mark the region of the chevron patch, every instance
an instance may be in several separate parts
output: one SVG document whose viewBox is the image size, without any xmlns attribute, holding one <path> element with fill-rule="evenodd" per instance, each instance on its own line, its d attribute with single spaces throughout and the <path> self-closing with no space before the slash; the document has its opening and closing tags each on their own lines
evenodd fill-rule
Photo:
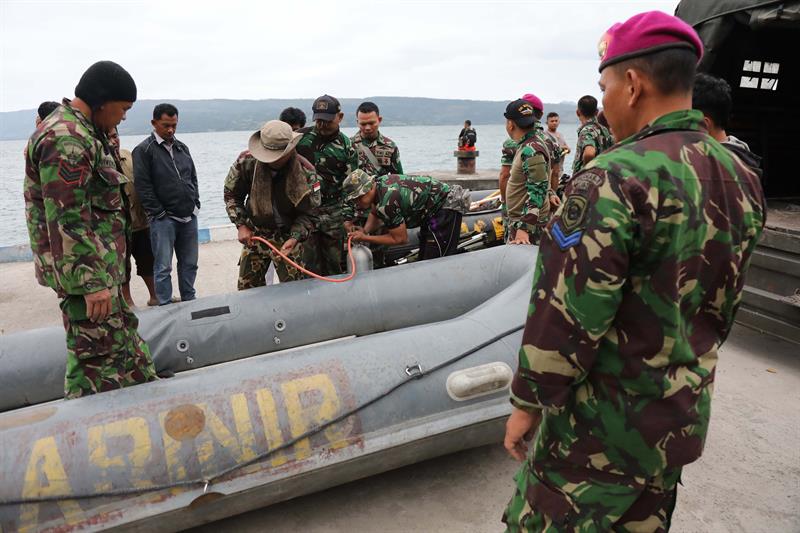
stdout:
<svg viewBox="0 0 800 533">
<path fill-rule="evenodd" d="M 559 247 L 563 251 L 578 244 L 583 234 L 583 230 L 578 230 L 568 234 L 565 234 L 561 226 L 561 220 L 553 224 L 553 225 L 550 233 L 554 241 Z"/>
<path fill-rule="evenodd" d="M 91 171 L 88 165 L 84 163 L 79 163 L 75 164 L 66 159 L 59 160 L 58 173 L 59 178 L 65 183 L 69 185 L 74 185 L 83 183 L 85 177 L 89 175 Z"/>
</svg>

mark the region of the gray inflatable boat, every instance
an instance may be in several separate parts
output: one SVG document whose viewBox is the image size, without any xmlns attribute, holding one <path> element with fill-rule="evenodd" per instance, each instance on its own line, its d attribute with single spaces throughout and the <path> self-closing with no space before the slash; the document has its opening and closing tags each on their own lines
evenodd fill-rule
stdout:
<svg viewBox="0 0 800 533">
<path fill-rule="evenodd" d="M 141 313 L 141 332 L 150 344 L 160 374 L 174 376 L 155 382 L 69 401 L 55 400 L 63 394 L 64 342 L 60 327 L 0 337 L 0 434 L 0 531 L 124 529 L 135 531 L 172 531 L 226 517 L 433 457 L 502 440 L 503 422 L 510 410 L 507 389 L 513 374 L 530 293 L 536 247 L 503 246 L 456 256 L 359 274 L 351 283 L 336 284 L 307 280 L 203 299 Z"/>
</svg>

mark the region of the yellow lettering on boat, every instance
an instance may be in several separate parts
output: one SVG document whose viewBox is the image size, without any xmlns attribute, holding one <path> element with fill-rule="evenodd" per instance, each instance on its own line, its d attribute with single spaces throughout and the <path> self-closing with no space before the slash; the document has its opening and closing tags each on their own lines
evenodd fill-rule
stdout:
<svg viewBox="0 0 800 533">
<path fill-rule="evenodd" d="M 267 389 L 258 389 L 256 392 L 256 401 L 260 412 L 268 449 L 273 449 L 283 443 L 282 433 L 280 427 L 276 405 L 272 393 Z M 271 465 L 276 467 L 284 464 L 289 460 L 284 452 L 277 452 L 271 455 Z"/>
<path fill-rule="evenodd" d="M 102 476 L 107 477 L 107 469 L 115 467 L 129 467 L 129 478 L 134 486 L 139 488 L 153 485 L 146 478 L 144 468 L 151 455 L 150 433 L 146 420 L 140 416 L 90 427 L 88 431 L 89 460 L 99 468 Z M 95 484 L 96 491 L 110 490 L 113 486 L 108 479 L 102 479 Z M 112 438 L 118 441 L 110 449 L 109 442 Z M 123 438 L 129 442 L 123 444 Z"/>
<path fill-rule="evenodd" d="M 285 382 L 281 386 L 285 400 L 291 433 L 293 438 L 297 438 L 312 428 L 336 417 L 340 412 L 340 401 L 334 384 L 327 374 L 318 374 L 300 378 Z M 324 433 L 329 442 L 331 448 L 339 448 L 347 445 L 346 437 L 353 428 L 349 425 L 338 424 L 326 429 Z M 306 438 L 298 442 L 295 446 L 295 455 L 298 460 L 308 457 L 311 452 L 310 440 Z"/>
<path fill-rule="evenodd" d="M 205 411 L 206 419 L 206 429 L 197 438 L 198 444 L 197 448 L 198 458 L 206 474 L 215 473 L 217 469 L 210 465 L 214 454 L 215 442 L 226 450 L 236 462 L 242 462 L 252 459 L 256 456 L 255 449 L 255 439 L 246 398 L 244 393 L 238 393 L 230 396 L 230 402 L 234 424 L 234 431 L 230 430 L 213 410 L 209 409 L 204 403 L 198 406 Z M 206 465 L 210 466 L 206 470 Z"/>
<path fill-rule="evenodd" d="M 23 499 L 71 494 L 72 488 L 67 477 L 54 437 L 48 436 L 37 440 L 32 447 L 24 478 L 24 484 L 21 496 Z M 32 531 L 38 529 L 39 504 L 29 504 L 23 506 L 20 518 L 20 532 Z M 57 503 L 67 524 L 72 525 L 82 518 L 83 512 L 79 505 L 73 500 L 62 500 Z"/>
</svg>

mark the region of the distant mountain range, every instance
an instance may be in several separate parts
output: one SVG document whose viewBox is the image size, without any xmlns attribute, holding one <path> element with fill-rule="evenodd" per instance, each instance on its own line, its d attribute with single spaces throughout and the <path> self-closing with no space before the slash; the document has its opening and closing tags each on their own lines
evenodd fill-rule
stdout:
<svg viewBox="0 0 800 533">
<path fill-rule="evenodd" d="M 239 100 L 214 99 L 210 100 L 138 100 L 127 115 L 127 120 L 120 125 L 121 135 L 147 134 L 151 129 L 150 122 L 153 107 L 160 102 L 172 102 L 179 110 L 179 132 L 199 132 L 256 130 L 266 121 L 277 117 L 284 108 L 291 106 L 300 108 L 305 112 L 310 122 L 313 99 L 285 99 Z M 343 126 L 355 126 L 355 110 L 360 103 L 366 100 L 374 101 L 379 107 L 386 126 L 419 125 L 458 125 L 468 118 L 474 125 L 502 123 L 504 110 L 507 102 L 496 101 L 443 99 L 404 97 L 376 97 L 359 99 L 349 98 L 340 99 L 345 115 Z M 36 109 L 17 111 L 0 113 L 0 140 L 25 139 L 33 132 Z M 557 104 L 545 104 L 545 112 L 556 111 L 562 118 L 562 122 L 574 124 L 576 104 L 569 102 L 562 102 Z"/>
</svg>

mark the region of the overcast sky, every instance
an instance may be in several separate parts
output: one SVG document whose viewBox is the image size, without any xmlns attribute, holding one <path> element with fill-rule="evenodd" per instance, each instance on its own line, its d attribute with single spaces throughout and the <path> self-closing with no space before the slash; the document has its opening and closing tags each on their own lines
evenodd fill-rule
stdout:
<svg viewBox="0 0 800 533">
<path fill-rule="evenodd" d="M 125 67 L 137 82 L 140 99 L 246 99 L 315 97 L 325 92 L 340 97 L 391 96 L 508 100 L 532 91 L 547 102 L 572 101 L 587 93 L 599 96 L 597 85 L 597 40 L 610 25 L 641 11 L 657 9 L 673 14 L 677 1 L 447 1 L 319 1 L 291 0 L 239 2 L 234 0 L 200 1 L 72 1 L 0 0 L 0 111 L 36 108 L 41 101 L 71 96 L 81 73 L 96 60 L 111 59 Z"/>
</svg>

